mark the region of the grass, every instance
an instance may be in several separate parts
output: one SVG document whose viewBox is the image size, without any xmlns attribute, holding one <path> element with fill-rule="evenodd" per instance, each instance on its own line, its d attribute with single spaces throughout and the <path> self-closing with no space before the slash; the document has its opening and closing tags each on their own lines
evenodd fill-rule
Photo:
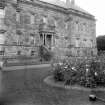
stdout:
<svg viewBox="0 0 105 105">
<path fill-rule="evenodd" d="M 5 92 L 4 92 L 2 100 L 0 100 L 4 103 L 1 105 L 104 105 L 104 103 L 98 101 L 93 103 L 91 103 L 88 99 L 89 92 L 80 91 L 74 90 L 68 90 L 60 88 L 53 87 L 49 86 L 43 82 L 43 79 L 47 77 L 47 76 L 51 74 L 50 69 L 51 68 L 42 68 L 44 69 L 31 70 L 27 70 L 27 72 L 21 71 L 24 72 L 20 74 L 19 71 L 5 72 L 3 74 L 3 79 L 5 87 Z M 29 75 L 32 77 L 30 78 L 22 78 L 24 73 L 24 75 Z M 103 94 L 102 92 L 101 96 Z"/>
</svg>

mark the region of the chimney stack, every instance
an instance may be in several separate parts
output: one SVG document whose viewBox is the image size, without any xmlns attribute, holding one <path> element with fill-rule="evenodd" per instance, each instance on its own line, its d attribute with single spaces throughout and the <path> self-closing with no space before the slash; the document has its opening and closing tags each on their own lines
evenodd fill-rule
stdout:
<svg viewBox="0 0 105 105">
<path fill-rule="evenodd" d="M 70 7 L 71 3 L 70 4 L 70 0 L 66 0 L 66 3 L 67 7 Z"/>
<path fill-rule="evenodd" d="M 75 0 L 71 0 L 71 5 L 75 5 Z"/>
</svg>

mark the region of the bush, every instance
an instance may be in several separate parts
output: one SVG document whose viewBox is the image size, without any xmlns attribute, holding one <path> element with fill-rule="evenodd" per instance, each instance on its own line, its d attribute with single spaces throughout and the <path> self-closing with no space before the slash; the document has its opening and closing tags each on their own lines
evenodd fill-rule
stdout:
<svg viewBox="0 0 105 105">
<path fill-rule="evenodd" d="M 39 55 L 42 62 L 42 60 L 46 61 L 50 61 L 53 57 L 53 53 L 44 46 L 42 44 L 39 48 Z"/>
<path fill-rule="evenodd" d="M 54 79 L 57 81 L 64 81 L 64 74 L 62 70 L 63 70 L 61 66 L 58 64 L 57 65 L 55 68 L 54 73 Z"/>
<path fill-rule="evenodd" d="M 84 59 L 74 59 L 72 60 L 66 60 L 62 61 L 62 65 L 59 65 L 59 64 L 55 67 L 54 74 L 54 79 L 58 81 L 64 81 L 65 83 L 65 85 L 70 85 L 77 84 L 81 85 L 85 87 L 89 87 L 92 88 L 98 86 L 105 86 L 105 60 L 93 59 L 88 60 Z"/>
</svg>

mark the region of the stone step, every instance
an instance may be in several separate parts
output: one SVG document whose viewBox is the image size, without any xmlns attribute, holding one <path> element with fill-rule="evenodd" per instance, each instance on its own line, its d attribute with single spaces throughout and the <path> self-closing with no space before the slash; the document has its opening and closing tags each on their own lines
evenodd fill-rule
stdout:
<svg viewBox="0 0 105 105">
<path fill-rule="evenodd" d="M 4 64 L 4 67 L 8 67 L 17 66 L 21 66 L 34 65 L 45 64 L 49 64 L 51 62 L 46 61 L 42 61 L 41 63 L 40 59 L 36 59 L 34 60 L 24 60 L 18 61 L 20 60 L 14 61 L 10 61 Z"/>
<path fill-rule="evenodd" d="M 28 57 L 21 56 L 17 57 L 7 57 L 3 58 L 4 64 L 4 66 L 8 67 L 11 66 L 18 66 L 31 65 L 39 64 L 40 60 L 40 58 L 38 57 Z"/>
<path fill-rule="evenodd" d="M 18 66 L 31 65 L 35 65 L 40 63 L 38 61 L 34 61 L 30 62 L 31 61 L 27 61 L 25 62 L 19 62 L 9 63 L 5 64 L 6 67 L 13 66 Z"/>
<path fill-rule="evenodd" d="M 51 65 L 49 64 L 38 64 L 36 65 L 30 65 L 18 66 L 14 66 L 4 67 L 3 66 L 2 71 L 9 71 L 22 70 L 26 70 L 33 69 L 44 68 L 51 67 Z"/>
</svg>

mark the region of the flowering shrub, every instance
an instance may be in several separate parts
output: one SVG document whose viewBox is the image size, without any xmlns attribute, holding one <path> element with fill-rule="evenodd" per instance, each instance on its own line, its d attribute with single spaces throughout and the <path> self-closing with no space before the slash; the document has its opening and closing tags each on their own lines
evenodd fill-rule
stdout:
<svg viewBox="0 0 105 105">
<path fill-rule="evenodd" d="M 53 53 L 44 46 L 42 44 L 39 48 L 39 55 L 41 62 L 42 60 L 46 61 L 50 61 L 53 57 Z"/>
<path fill-rule="evenodd" d="M 59 62 L 55 68 L 54 73 L 54 79 L 57 81 L 64 81 L 65 85 L 70 85 L 77 84 L 81 85 L 85 87 L 90 87 L 92 88 L 98 86 L 105 86 L 105 63 L 104 63 L 105 61 L 104 60 L 100 60 L 100 58 L 95 59 L 97 58 L 93 59 L 88 59 L 90 60 L 84 59 L 71 59 L 63 60 L 62 63 L 59 64 Z"/>
<path fill-rule="evenodd" d="M 54 71 L 54 79 L 57 81 L 64 81 L 64 75 L 62 66 L 59 64 L 57 64 Z"/>
</svg>

